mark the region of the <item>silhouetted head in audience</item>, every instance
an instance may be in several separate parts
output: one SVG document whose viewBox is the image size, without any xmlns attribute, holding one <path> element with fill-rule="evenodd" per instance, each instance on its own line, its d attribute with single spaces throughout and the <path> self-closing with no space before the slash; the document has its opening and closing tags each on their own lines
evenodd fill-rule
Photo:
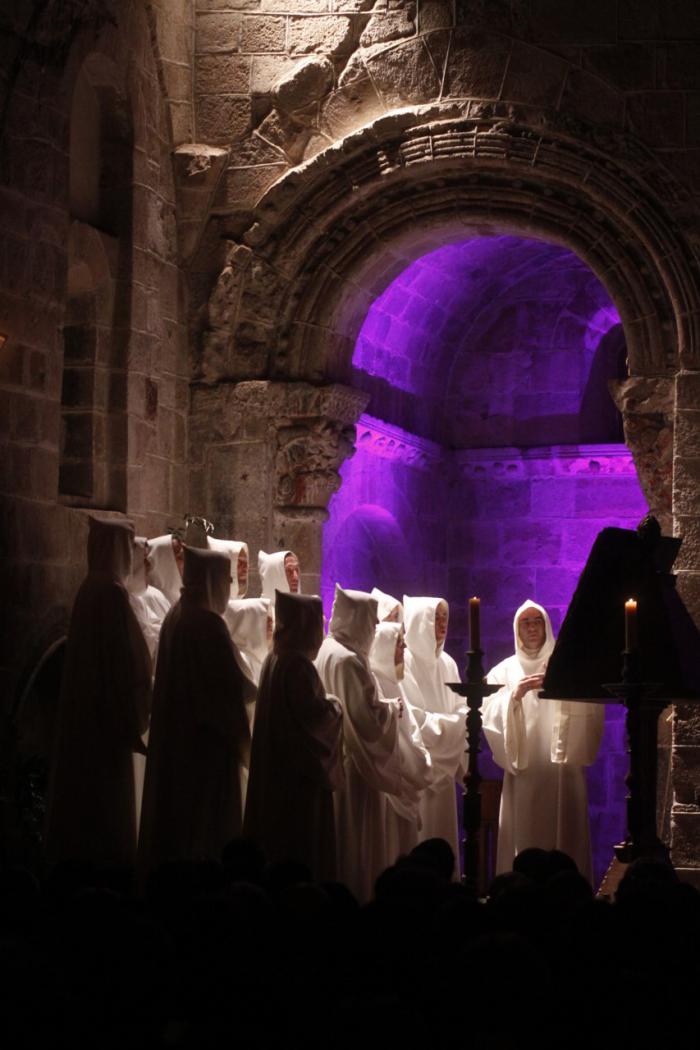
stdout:
<svg viewBox="0 0 700 1050">
<path fill-rule="evenodd" d="M 535 847 L 530 847 L 518 853 L 513 862 L 513 871 L 526 876 L 535 882 L 542 885 L 546 884 L 549 880 L 562 871 L 578 871 L 576 864 L 571 857 L 559 850 L 545 850 Z"/>
<path fill-rule="evenodd" d="M 410 859 L 416 863 L 431 869 L 448 882 L 452 879 L 455 869 L 455 854 L 447 841 L 441 838 L 431 838 L 420 843 L 410 852 Z"/>
<path fill-rule="evenodd" d="M 259 885 L 263 883 L 266 858 L 263 849 L 253 839 L 235 838 L 226 844 L 222 852 L 222 862 L 227 883 L 238 881 L 247 882 Z"/>
</svg>

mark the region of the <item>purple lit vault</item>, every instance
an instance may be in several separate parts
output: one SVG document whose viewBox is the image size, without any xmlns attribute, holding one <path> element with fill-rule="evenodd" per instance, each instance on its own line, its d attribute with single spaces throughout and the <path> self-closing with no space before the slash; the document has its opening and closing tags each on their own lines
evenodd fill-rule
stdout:
<svg viewBox="0 0 700 1050">
<path fill-rule="evenodd" d="M 569 250 L 544 242 L 504 236 L 465 240 L 439 248 L 409 265 L 371 306 L 360 332 L 353 357 L 354 385 L 371 395 L 369 413 L 358 422 L 356 455 L 341 468 L 343 485 L 331 501 L 324 536 L 322 592 L 328 610 L 334 583 L 367 590 L 375 585 L 400 597 L 404 593 L 447 596 L 451 612 L 448 648 L 463 666 L 466 646 L 466 601 L 474 593 L 482 598 L 485 661 L 491 665 L 512 652 L 512 619 L 515 608 L 528 596 L 547 606 L 556 632 L 596 534 L 605 526 L 634 527 L 647 510 L 629 452 L 622 442 L 621 420 L 608 391 L 608 381 L 625 375 L 625 342 L 619 315 L 599 279 Z M 624 828 L 624 776 L 626 767 L 621 710 L 609 705 L 604 744 L 589 779 L 596 876 L 603 874 Z M 499 775 L 484 754 L 483 774 Z"/>
</svg>

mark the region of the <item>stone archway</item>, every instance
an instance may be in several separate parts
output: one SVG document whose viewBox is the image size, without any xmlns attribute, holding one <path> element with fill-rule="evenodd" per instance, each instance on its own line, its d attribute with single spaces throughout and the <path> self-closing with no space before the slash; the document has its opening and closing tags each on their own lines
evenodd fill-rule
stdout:
<svg viewBox="0 0 700 1050">
<path fill-rule="evenodd" d="M 675 217 L 695 213 L 692 201 L 646 149 L 623 134 L 591 132 L 581 123 L 556 125 L 554 117 L 528 123 L 529 114 L 514 107 L 472 103 L 468 118 L 447 104 L 388 114 L 287 174 L 261 198 L 245 234 L 228 242 L 228 257 L 211 296 L 195 373 L 193 408 L 201 477 L 207 477 L 208 437 L 196 419 L 234 388 L 266 386 L 265 398 L 288 400 L 294 388 L 318 404 L 351 379 L 352 351 L 368 306 L 406 264 L 422 252 L 468 234 L 512 234 L 544 239 L 571 249 L 597 274 L 619 310 L 627 345 L 629 377 L 618 385 L 617 399 L 646 499 L 665 525 L 691 536 L 678 582 L 692 612 L 700 614 L 700 596 L 695 584 L 700 548 L 691 538 L 698 533 L 699 500 L 689 494 L 692 476 L 700 476 L 696 455 L 698 423 L 692 411 L 700 353 L 696 247 L 682 233 Z M 321 545 L 315 540 L 327 511 L 319 493 L 292 483 L 283 502 L 274 494 L 261 533 L 262 542 L 288 540 L 291 520 L 306 520 L 309 555 L 318 559 Z M 295 423 L 309 440 L 309 432 L 334 434 L 328 443 L 321 437 L 328 496 L 340 482 L 336 472 L 350 449 L 351 429 L 363 406 L 359 397 L 353 419 L 349 392 L 343 393 L 342 442 L 337 442 L 338 419 L 298 416 Z M 679 843 L 678 862 L 695 867 L 695 826 L 700 813 L 686 808 L 678 811 L 673 840 Z M 279 454 L 289 427 L 276 427 L 266 483 L 268 494 L 280 492 Z M 676 742 L 687 762 L 689 745 L 700 754 L 699 742 L 685 736 L 681 717 Z M 236 446 L 245 438 L 229 429 L 225 440 Z M 299 456 L 290 473 L 303 471 Z"/>
<path fill-rule="evenodd" d="M 425 107 L 386 116 L 284 176 L 260 201 L 252 223 L 239 241 L 229 241 L 227 260 L 211 296 L 195 368 L 194 417 L 200 388 L 264 377 L 281 382 L 348 383 L 353 346 L 369 304 L 413 257 L 449 240 L 471 233 L 509 233 L 543 238 L 572 249 L 602 281 L 619 310 L 627 344 L 630 378 L 621 385 L 617 396 L 625 421 L 626 440 L 633 454 L 649 504 L 668 528 L 672 503 L 674 378 L 681 369 L 693 369 L 700 357 L 697 263 L 673 216 L 691 205 L 686 194 L 644 148 L 620 133 L 602 138 L 578 124 L 574 130 L 528 125 L 484 103 L 481 114 L 455 117 L 453 105 Z"/>
</svg>

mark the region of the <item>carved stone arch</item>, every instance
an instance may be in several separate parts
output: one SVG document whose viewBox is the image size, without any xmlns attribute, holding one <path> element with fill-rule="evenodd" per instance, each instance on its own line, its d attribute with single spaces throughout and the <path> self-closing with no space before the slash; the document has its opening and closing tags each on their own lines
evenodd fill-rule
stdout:
<svg viewBox="0 0 700 1050">
<path fill-rule="evenodd" d="M 386 115 L 285 175 L 259 200 L 252 223 L 238 242 L 230 242 L 228 258 L 212 295 L 196 378 L 209 382 L 257 378 L 352 383 L 351 361 L 356 338 L 369 306 L 399 272 L 420 255 L 447 242 L 481 235 L 510 233 L 553 242 L 573 251 L 598 277 L 619 310 L 625 334 L 630 378 L 616 392 L 627 435 L 649 503 L 667 528 L 671 526 L 674 378 L 680 370 L 697 368 L 700 357 L 697 208 L 689 196 L 645 146 L 621 132 L 595 130 L 518 107 L 472 102 L 465 116 L 466 103 L 425 106 Z"/>
<path fill-rule="evenodd" d="M 453 118 L 423 123 L 418 111 L 409 125 L 406 116 L 382 118 L 283 178 L 259 202 L 254 223 L 246 234 L 246 275 L 232 334 L 240 346 L 266 347 L 271 374 L 281 377 L 348 380 L 348 360 L 367 305 L 406 263 L 437 243 L 485 233 L 514 232 L 555 242 L 573 250 L 603 282 L 621 313 L 632 375 L 669 375 L 698 358 L 700 305 L 696 279 L 698 264 L 674 216 L 691 208 L 686 196 L 644 148 L 620 136 L 602 147 L 555 131 L 496 118 Z"/>
</svg>

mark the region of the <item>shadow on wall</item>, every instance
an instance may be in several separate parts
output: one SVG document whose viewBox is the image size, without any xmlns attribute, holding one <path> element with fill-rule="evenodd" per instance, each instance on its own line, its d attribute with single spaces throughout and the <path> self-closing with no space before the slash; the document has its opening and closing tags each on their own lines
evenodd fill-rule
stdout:
<svg viewBox="0 0 700 1050">
<path fill-rule="evenodd" d="M 396 581 L 405 579 L 406 567 L 411 564 L 410 548 L 398 523 L 392 514 L 380 506 L 366 504 L 358 507 L 342 521 L 324 558 L 322 585 L 322 594 L 326 615 L 330 614 L 335 583 L 347 588 L 369 591 L 375 586 L 390 593 L 394 592 Z"/>
</svg>

